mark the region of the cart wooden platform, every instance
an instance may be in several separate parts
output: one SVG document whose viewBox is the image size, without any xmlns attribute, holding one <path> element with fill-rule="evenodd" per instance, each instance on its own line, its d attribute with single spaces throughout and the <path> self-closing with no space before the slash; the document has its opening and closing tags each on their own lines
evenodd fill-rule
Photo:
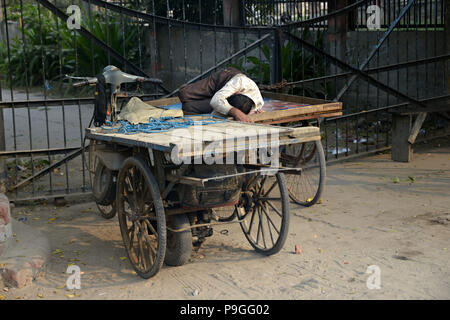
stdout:
<svg viewBox="0 0 450 320">
<path fill-rule="evenodd" d="M 113 127 L 88 128 L 85 133 L 90 142 L 90 171 L 93 177 L 93 193 L 99 207 L 108 206 L 110 210 L 101 209 L 105 218 L 112 218 L 117 211 L 123 241 L 132 266 L 141 277 L 147 278 L 157 274 L 164 261 L 167 265 L 178 266 L 187 262 L 191 254 L 193 241 L 200 243 L 213 232 L 212 225 L 236 222 L 240 224 L 245 236 L 256 251 L 267 256 L 280 251 L 286 240 L 289 224 L 289 196 L 284 173 L 301 174 L 301 168 L 282 167 L 278 162 L 279 156 L 277 150 L 284 146 L 321 140 L 318 127 L 305 127 L 293 128 L 225 120 L 205 125 L 198 125 L 157 133 L 139 133 L 135 134 L 115 133 Z M 214 208 L 232 207 L 228 216 L 216 216 Z M 208 163 L 206 155 L 214 156 L 215 162 Z M 271 158 L 275 162 L 262 161 L 264 157 Z M 251 155 L 253 150 L 257 150 L 252 162 Z M 237 156 L 241 151 L 243 155 L 240 162 Z M 228 155 L 234 155 L 230 163 Z M 205 120 L 203 116 L 195 119 Z"/>
</svg>

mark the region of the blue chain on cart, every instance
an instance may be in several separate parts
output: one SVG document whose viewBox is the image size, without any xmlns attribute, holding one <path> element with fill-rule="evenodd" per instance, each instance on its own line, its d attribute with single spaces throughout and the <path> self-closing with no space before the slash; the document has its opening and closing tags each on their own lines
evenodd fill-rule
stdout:
<svg viewBox="0 0 450 320">
<path fill-rule="evenodd" d="M 126 121 L 119 121 L 120 126 L 114 126 L 118 123 L 113 123 L 109 121 L 106 121 L 106 125 L 101 127 L 109 133 L 129 134 L 146 133 L 152 133 L 165 132 L 176 129 L 187 128 L 193 126 L 200 126 L 221 123 L 226 121 L 226 119 L 215 115 L 207 115 L 208 118 L 205 118 L 205 115 L 191 115 L 189 116 L 181 117 L 177 118 L 173 117 L 150 118 L 148 123 L 132 124 Z M 199 120 L 195 120 L 196 117 L 203 117 Z"/>
</svg>

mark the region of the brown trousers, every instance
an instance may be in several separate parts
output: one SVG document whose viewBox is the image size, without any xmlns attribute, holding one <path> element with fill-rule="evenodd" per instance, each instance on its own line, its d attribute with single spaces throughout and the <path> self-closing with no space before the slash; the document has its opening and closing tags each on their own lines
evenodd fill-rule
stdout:
<svg viewBox="0 0 450 320">
<path fill-rule="evenodd" d="M 242 72 L 234 68 L 230 67 L 220 71 L 213 73 L 208 77 L 190 84 L 181 85 L 178 95 L 182 104 L 183 111 L 200 114 L 204 114 L 211 113 L 213 110 L 210 104 L 211 99 L 217 91 L 224 87 L 226 83 L 232 79 L 236 75 L 242 73 Z"/>
</svg>

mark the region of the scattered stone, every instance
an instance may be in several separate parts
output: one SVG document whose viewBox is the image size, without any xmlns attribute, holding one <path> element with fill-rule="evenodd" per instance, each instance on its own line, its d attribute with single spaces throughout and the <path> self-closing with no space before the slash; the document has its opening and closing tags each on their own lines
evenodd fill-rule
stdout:
<svg viewBox="0 0 450 320">
<path fill-rule="evenodd" d="M 393 258 L 400 260 L 409 260 L 409 258 L 404 256 L 396 255 L 394 255 Z"/>
<path fill-rule="evenodd" d="M 445 225 L 449 225 L 450 223 L 450 214 L 446 214 L 448 215 L 444 215 L 433 218 L 431 221 L 435 223 Z"/>
<path fill-rule="evenodd" d="M 63 197 L 58 197 L 54 199 L 54 204 L 57 206 L 65 206 L 67 203 L 66 199 Z"/>
<path fill-rule="evenodd" d="M 195 296 L 199 295 L 199 291 L 200 290 L 196 289 L 191 293 L 193 295 L 191 296 Z"/>
</svg>

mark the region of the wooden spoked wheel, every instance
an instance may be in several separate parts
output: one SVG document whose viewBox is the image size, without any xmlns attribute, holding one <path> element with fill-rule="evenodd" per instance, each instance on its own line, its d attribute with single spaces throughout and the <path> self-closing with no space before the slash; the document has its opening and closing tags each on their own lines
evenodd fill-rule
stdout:
<svg viewBox="0 0 450 320">
<path fill-rule="evenodd" d="M 91 140 L 89 148 L 89 155 L 88 168 L 91 186 L 94 192 L 94 184 L 102 183 L 104 187 L 109 188 L 103 192 L 107 192 L 107 196 L 101 198 L 105 199 L 100 202 L 96 200 L 96 204 L 99 210 L 102 217 L 106 219 L 111 219 L 116 215 L 115 192 L 115 183 L 111 180 L 116 178 L 111 175 L 111 174 L 107 168 L 103 165 L 95 155 L 95 141 Z M 100 179 L 95 177 L 100 174 Z M 108 196 L 112 195 L 112 197 Z"/>
<path fill-rule="evenodd" d="M 321 142 L 322 141 L 318 140 L 317 141 L 307 142 L 299 144 L 287 146 L 285 150 L 281 154 L 281 161 L 284 166 L 303 169 L 300 174 L 286 174 L 286 182 L 290 198 L 296 203 L 300 205 L 309 207 L 316 203 L 320 198 L 325 184 L 326 168 L 325 158 Z"/>
<path fill-rule="evenodd" d="M 258 252 L 265 255 L 271 255 L 279 252 L 282 248 L 286 240 L 288 232 L 290 218 L 289 211 L 289 198 L 284 175 L 280 172 L 275 175 L 259 175 L 251 177 L 243 191 L 241 204 L 236 207 L 237 216 L 241 221 L 241 227 L 245 236 L 254 249 Z"/>
<path fill-rule="evenodd" d="M 137 274 L 144 278 L 149 278 L 155 275 L 160 269 L 164 261 L 166 249 L 166 223 L 163 204 L 157 182 L 150 171 L 147 164 L 140 157 L 129 157 L 123 164 L 118 177 L 117 197 L 116 199 L 118 216 L 122 238 L 130 261 Z"/>
</svg>

